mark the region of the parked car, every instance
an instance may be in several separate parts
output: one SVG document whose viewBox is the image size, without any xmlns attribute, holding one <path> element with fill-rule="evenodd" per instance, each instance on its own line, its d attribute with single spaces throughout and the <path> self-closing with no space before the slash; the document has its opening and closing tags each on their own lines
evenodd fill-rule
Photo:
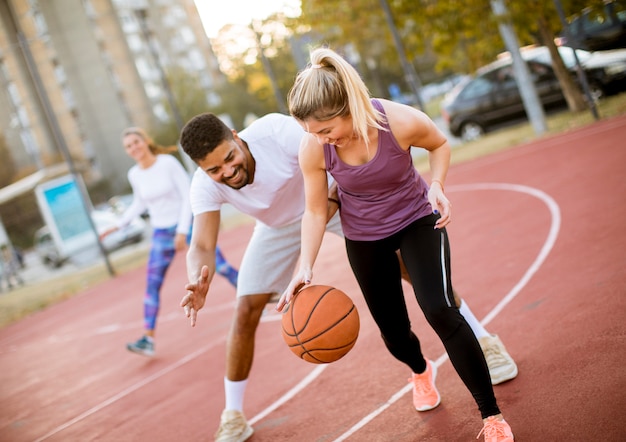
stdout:
<svg viewBox="0 0 626 442">
<path fill-rule="evenodd" d="M 60 267 L 69 260 L 70 257 L 64 254 L 56 246 L 49 228 L 45 226 L 36 231 L 34 239 L 34 244 L 35 250 L 42 262 L 49 267 L 56 268 Z M 127 245 L 140 242 L 143 238 L 146 230 L 146 223 L 142 218 L 136 218 L 129 225 L 110 234 L 103 239 L 102 244 L 104 248 L 108 253 L 119 249 Z M 92 213 L 92 219 L 99 234 L 113 226 L 115 226 L 118 215 L 108 210 L 94 210 Z"/>
<path fill-rule="evenodd" d="M 451 134 L 466 141 L 477 139 L 489 130 L 512 121 L 522 121 L 526 116 L 525 108 L 516 82 L 511 56 L 505 56 L 477 70 L 476 74 L 460 84 L 447 94 L 442 103 L 442 114 Z M 626 89 L 626 50 L 595 52 L 577 50 L 578 58 L 589 82 L 593 98 L 598 99 L 604 95 Z M 564 108 L 566 104 L 561 88 L 552 68 L 548 47 L 532 47 L 521 51 L 522 56 L 526 61 L 541 103 L 545 110 Z M 569 71 L 576 80 L 576 67 L 572 48 L 558 47 L 559 51 Z"/>
<path fill-rule="evenodd" d="M 96 206 L 96 209 L 102 210 L 106 210 L 111 211 L 118 215 L 122 215 L 127 208 L 132 204 L 134 196 L 131 192 L 130 194 L 116 195 L 108 199 L 107 201 Z M 146 220 L 150 217 L 147 210 L 139 216 L 145 220 Z"/>
<path fill-rule="evenodd" d="M 582 67 L 592 90 L 593 99 L 598 99 L 604 96 L 619 92 L 626 90 L 626 49 L 621 49 L 589 52 L 589 51 L 578 49 L 576 52 L 576 56 Z M 576 60 L 574 56 L 574 48 L 562 46 L 557 49 L 566 67 L 574 74 L 576 70 Z M 544 47 L 538 47 L 531 50 L 528 55 L 535 60 L 551 66 L 551 60 L 548 48 Z"/>
<path fill-rule="evenodd" d="M 571 19 L 568 27 L 570 40 L 566 36 L 562 37 L 562 44 L 578 49 L 582 49 L 590 51 L 610 50 L 613 49 L 626 48 L 626 0 L 605 1 L 604 7 L 591 7 L 585 8 L 582 12 Z"/>
</svg>

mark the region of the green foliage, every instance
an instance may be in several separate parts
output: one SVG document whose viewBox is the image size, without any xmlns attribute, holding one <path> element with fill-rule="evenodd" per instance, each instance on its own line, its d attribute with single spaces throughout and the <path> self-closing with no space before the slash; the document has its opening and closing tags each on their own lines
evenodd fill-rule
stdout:
<svg viewBox="0 0 626 442">
<path fill-rule="evenodd" d="M 432 48 L 437 57 L 437 69 L 451 69 L 457 72 L 470 72 L 492 60 L 499 53 L 505 50 L 498 28 L 498 24 L 492 12 L 492 6 L 490 0 L 387 0 L 391 9 L 409 60 L 418 60 Z M 344 0 L 303 0 L 299 26 L 306 26 L 314 33 L 319 35 L 319 40 L 340 46 L 351 44 L 365 57 L 371 56 L 381 60 L 383 65 L 390 62 L 398 65 L 387 25 L 384 21 L 379 0 L 348 1 Z M 520 45 L 538 43 L 538 19 L 546 19 L 553 33 L 558 34 L 563 30 L 553 1 L 537 0 L 503 0 L 508 9 L 508 18 L 514 25 Z M 567 16 L 572 16 L 586 6 L 601 5 L 603 0 L 560 0 Z M 342 17 L 340 27 L 335 17 Z"/>
<path fill-rule="evenodd" d="M 392 83 L 400 84 L 404 91 L 410 90 L 405 81 L 401 64 L 379 0 L 344 1 L 340 0 L 303 0 L 301 7 L 303 12 L 297 23 L 301 29 L 310 30 L 311 46 L 326 45 L 340 52 L 357 67 L 374 96 L 388 96 L 387 87 Z M 414 59 L 418 56 L 417 51 L 409 51 L 406 46 L 408 59 Z M 411 32 L 403 33 L 400 29 L 403 39 Z M 336 17 L 342 17 L 339 22 Z"/>
<path fill-rule="evenodd" d="M 404 92 L 410 92 L 380 0 L 301 0 L 301 16 L 292 19 L 278 14 L 254 25 L 281 96 L 286 96 L 296 74 L 308 61 L 308 49 L 326 44 L 341 53 L 356 66 L 374 96 L 388 97 L 389 84 L 398 84 Z M 498 22 L 492 11 L 492 0 L 386 0 L 392 12 L 395 27 L 402 41 L 408 60 L 413 64 L 422 84 L 438 81 L 453 73 L 469 73 L 494 60 L 497 55 L 506 50 L 498 28 Z M 227 29 L 213 45 L 229 81 L 218 93 L 224 98 L 219 110 L 229 113 L 239 125 L 248 113 L 261 114 L 279 109 L 273 84 L 260 59 L 259 49 L 252 29 L 233 26 Z M 545 40 L 562 33 L 562 25 L 553 0 L 502 0 L 508 10 L 507 21 L 513 25 L 520 45 L 545 44 Z M 599 7 L 603 0 L 559 0 L 567 16 L 572 16 L 588 6 Z M 543 42 L 540 36 L 540 28 L 544 31 Z"/>
<path fill-rule="evenodd" d="M 13 199 L 0 206 L 0 217 L 11 240 L 12 244 L 22 249 L 30 248 L 33 244 L 33 239 L 35 231 L 44 224 L 36 200 L 34 192 L 30 192 Z"/>
<path fill-rule="evenodd" d="M 230 80 L 215 91 L 222 97 L 222 103 L 218 106 L 209 110 L 217 115 L 228 114 L 233 121 L 234 129 L 240 130 L 243 129 L 246 116 L 250 113 L 260 116 L 268 112 L 266 104 L 257 96 L 248 92 L 248 84 L 246 75 L 238 78 Z"/>
<path fill-rule="evenodd" d="M 206 112 L 208 108 L 208 103 L 207 96 L 210 91 L 204 90 L 196 76 L 178 67 L 169 67 L 167 74 L 167 80 L 172 94 L 176 109 L 180 115 L 183 124 L 191 118 L 199 113 Z M 176 145 L 179 137 L 179 128 L 176 121 L 174 112 L 168 100 L 164 99 L 163 105 L 168 111 L 171 117 L 169 123 L 149 128 L 148 131 L 157 143 L 164 146 L 171 146 Z"/>
</svg>

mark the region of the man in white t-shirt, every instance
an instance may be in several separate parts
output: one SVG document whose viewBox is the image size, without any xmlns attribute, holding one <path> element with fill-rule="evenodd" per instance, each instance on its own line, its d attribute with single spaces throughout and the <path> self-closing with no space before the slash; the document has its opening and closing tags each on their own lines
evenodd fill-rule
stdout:
<svg viewBox="0 0 626 442">
<path fill-rule="evenodd" d="M 217 441 L 245 441 L 254 431 L 243 416 L 243 402 L 245 390 L 253 359 L 255 333 L 266 304 L 280 296 L 289 283 L 299 257 L 301 221 L 304 210 L 304 183 L 298 160 L 300 141 L 305 132 L 293 118 L 282 114 L 269 114 L 257 120 L 239 134 L 229 128 L 213 114 L 207 113 L 192 118 L 182 130 L 180 140 L 183 149 L 199 167 L 193 175 L 190 193 L 190 199 L 194 217 L 191 242 L 187 255 L 187 272 L 190 283 L 185 286 L 187 293 L 180 302 L 194 327 L 198 311 L 204 306 L 210 283 L 215 272 L 215 249 L 219 232 L 221 204 L 229 203 L 243 213 L 255 218 L 256 224 L 240 266 L 237 289 L 237 304 L 226 346 L 225 405 L 218 431 L 215 436 Z M 329 220 L 326 230 L 342 236 L 335 198 L 329 197 Z M 478 337 L 487 333 L 464 303 L 462 313 Z M 510 359 L 516 374 L 517 369 L 503 347 L 497 351 Z"/>
</svg>

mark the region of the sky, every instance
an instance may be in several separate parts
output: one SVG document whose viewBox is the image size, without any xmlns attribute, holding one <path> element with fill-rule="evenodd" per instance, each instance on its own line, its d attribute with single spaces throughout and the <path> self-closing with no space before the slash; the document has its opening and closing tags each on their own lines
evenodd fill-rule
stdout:
<svg viewBox="0 0 626 442">
<path fill-rule="evenodd" d="M 258 19 L 263 19 L 275 12 L 282 10 L 286 12 L 295 8 L 299 10 L 300 0 L 194 0 L 209 39 L 214 38 L 221 27 L 227 24 L 231 24 L 248 25 L 253 18 Z"/>
</svg>

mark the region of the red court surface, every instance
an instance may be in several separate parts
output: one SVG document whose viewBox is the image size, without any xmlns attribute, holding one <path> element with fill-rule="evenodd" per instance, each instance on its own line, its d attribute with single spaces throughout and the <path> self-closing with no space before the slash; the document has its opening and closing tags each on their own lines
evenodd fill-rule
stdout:
<svg viewBox="0 0 626 442">
<path fill-rule="evenodd" d="M 520 373 L 516 380 L 494 387 L 500 406 L 518 441 L 623 441 L 626 437 L 626 356 L 626 148 L 626 117 L 619 117 L 452 167 L 445 188 L 455 207 L 450 227 L 453 279 L 458 290 L 491 332 L 499 334 L 518 364 Z M 234 304 L 234 289 L 219 276 L 193 330 L 178 305 L 185 280 L 184 260 L 179 256 L 166 280 L 157 336 L 156 357 L 149 359 L 126 352 L 125 344 L 141 335 L 144 268 L 131 271 L 0 330 L 0 441 L 211 441 L 223 406 L 223 376 L 226 336 Z M 297 359 L 281 339 L 279 315 L 269 308 L 258 330 L 255 360 L 247 391 L 245 413 L 256 429 L 251 441 L 472 441 L 482 426 L 475 403 L 452 368 L 439 341 L 424 320 L 407 285 L 406 290 L 414 328 L 422 342 L 425 355 L 439 363 L 438 385 L 443 401 L 437 409 L 422 413 L 413 410 L 408 385 L 409 370 L 390 356 L 383 345 L 348 266 L 342 241 L 331 235 L 325 239 L 313 282 L 335 286 L 351 295 L 361 314 L 361 332 L 355 347 L 339 362 L 317 366 Z M 219 242 L 231 263 L 239 263 L 252 228 L 249 223 L 223 231 Z"/>
</svg>

